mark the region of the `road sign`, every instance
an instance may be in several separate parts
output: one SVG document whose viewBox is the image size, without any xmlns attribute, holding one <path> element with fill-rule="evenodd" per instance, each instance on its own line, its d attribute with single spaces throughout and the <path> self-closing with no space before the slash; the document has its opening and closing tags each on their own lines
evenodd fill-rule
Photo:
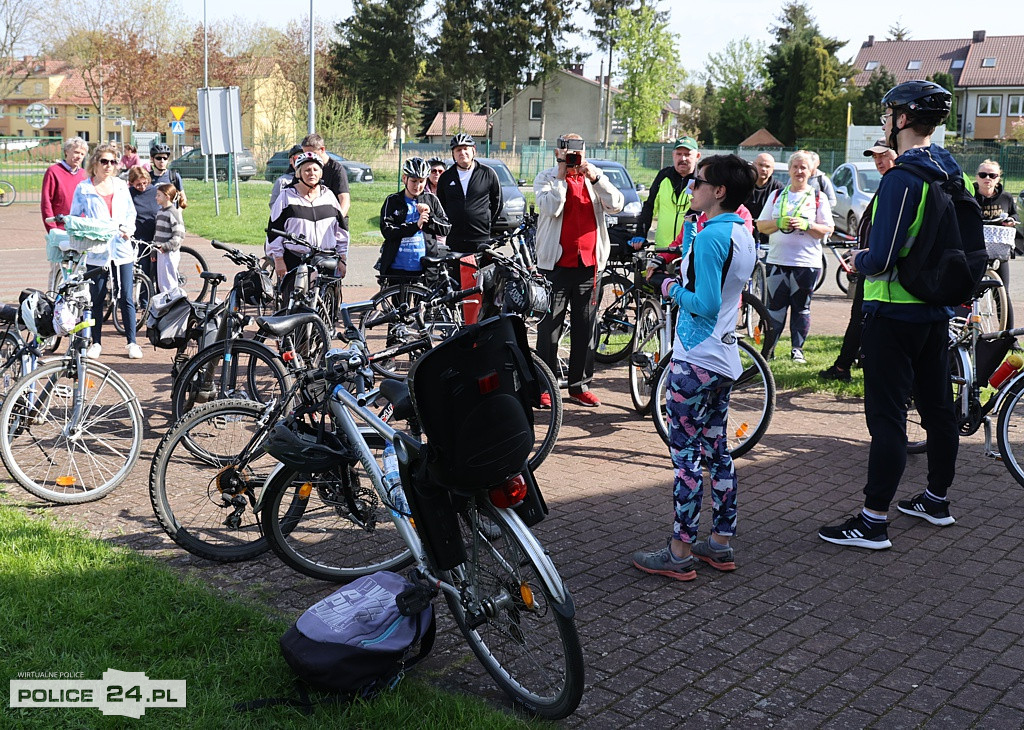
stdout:
<svg viewBox="0 0 1024 730">
<path fill-rule="evenodd" d="M 115 125 L 122 126 L 133 126 L 134 124 L 133 120 L 123 119 L 119 119 L 114 122 Z"/>
<path fill-rule="evenodd" d="M 37 102 L 29 105 L 25 108 L 24 115 L 26 122 L 32 127 L 36 129 L 41 129 L 49 123 L 50 119 L 49 111 L 48 107 L 43 104 Z"/>
<path fill-rule="evenodd" d="M 179 135 L 184 135 L 185 133 L 184 121 L 173 121 L 170 126 L 171 126 L 171 133 Z"/>
<path fill-rule="evenodd" d="M 187 108 L 183 106 L 171 106 L 170 110 L 173 116 L 176 121 L 180 121 Z"/>
</svg>

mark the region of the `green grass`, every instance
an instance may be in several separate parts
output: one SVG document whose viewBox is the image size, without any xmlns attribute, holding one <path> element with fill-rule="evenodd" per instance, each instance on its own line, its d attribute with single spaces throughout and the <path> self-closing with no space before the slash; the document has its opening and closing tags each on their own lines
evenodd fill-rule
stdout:
<svg viewBox="0 0 1024 730">
<path fill-rule="evenodd" d="M 89 538 L 76 528 L 27 515 L 15 507 L 0 504 L 0 604 L 5 608 L 0 623 L 0 676 L 15 680 L 20 672 L 81 672 L 84 680 L 98 680 L 108 668 L 129 672 L 145 672 L 151 680 L 185 679 L 188 705 L 183 708 L 152 708 L 139 720 L 128 721 L 93 708 L 11 709 L 4 699 L 4 726 L 44 730 L 56 727 L 93 728 L 147 727 L 158 728 L 420 728 L 511 728 L 544 727 L 495 710 L 474 697 L 450 695 L 411 677 L 370 703 L 319 706 L 311 717 L 293 708 L 275 707 L 238 714 L 231 709 L 236 702 L 294 695 L 293 674 L 280 655 L 278 640 L 291 621 L 266 608 L 214 594 L 212 589 L 135 552 Z"/>
<path fill-rule="evenodd" d="M 776 382 L 777 390 L 801 390 L 805 389 L 821 393 L 831 393 L 848 397 L 863 398 L 864 393 L 862 372 L 858 367 L 852 370 L 852 378 L 850 382 L 826 381 L 820 379 L 817 374 L 833 364 L 842 344 L 842 337 L 829 335 L 810 335 L 806 341 L 803 350 L 807 364 L 798 364 L 792 361 L 789 356 L 791 345 L 790 338 L 784 335 L 777 344 L 775 359 L 769 363 Z"/>
<path fill-rule="evenodd" d="M 213 182 L 187 180 L 185 184 L 189 202 L 184 218 L 187 231 L 205 238 L 219 240 L 227 243 L 261 245 L 266 241 L 264 232 L 269 221 L 269 198 L 271 186 L 266 183 L 251 181 L 239 185 L 240 215 L 236 213 L 235 192 L 233 186 L 229 192 L 227 183 L 219 183 L 220 216 L 216 215 L 216 204 L 213 194 Z M 382 240 L 379 230 L 379 212 L 385 198 L 395 190 L 393 183 L 382 182 L 367 184 L 351 184 L 350 189 L 352 202 L 349 214 L 351 243 L 358 245 L 379 245 Z"/>
</svg>

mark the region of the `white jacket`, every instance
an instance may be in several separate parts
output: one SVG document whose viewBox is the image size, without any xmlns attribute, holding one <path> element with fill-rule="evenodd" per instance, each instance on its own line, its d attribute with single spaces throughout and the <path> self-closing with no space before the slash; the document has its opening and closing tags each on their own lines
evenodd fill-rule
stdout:
<svg viewBox="0 0 1024 730">
<path fill-rule="evenodd" d="M 538 267 L 545 270 L 554 269 L 562 254 L 561 239 L 562 214 L 566 199 L 567 185 L 565 180 L 556 179 L 557 167 L 552 167 L 538 174 L 534 182 L 534 187 L 538 217 L 536 240 Z M 585 184 L 593 203 L 597 232 L 596 260 L 598 270 L 602 270 L 606 265 L 610 252 L 610 241 L 604 214 L 613 214 L 623 210 L 624 198 L 620 190 L 610 183 L 607 176 L 602 173 L 597 181 L 592 183 L 587 179 Z"/>
</svg>

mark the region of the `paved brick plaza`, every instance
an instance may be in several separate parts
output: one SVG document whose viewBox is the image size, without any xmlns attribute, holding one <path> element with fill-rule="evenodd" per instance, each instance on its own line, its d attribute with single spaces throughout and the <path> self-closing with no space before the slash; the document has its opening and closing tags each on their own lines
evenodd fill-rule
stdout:
<svg viewBox="0 0 1024 730">
<path fill-rule="evenodd" d="M 696 582 L 682 583 L 640 573 L 628 564 L 631 551 L 662 544 L 670 526 L 670 469 L 667 453 L 651 424 L 632 413 L 624 369 L 602 369 L 593 386 L 606 405 L 596 411 L 567 404 L 561 441 L 537 474 L 553 514 L 535 529 L 573 590 L 587 667 L 586 694 L 567 727 L 920 727 L 1024 727 L 1024 546 L 1024 493 L 999 462 L 984 458 L 980 435 L 962 441 L 956 482 L 950 493 L 957 524 L 940 529 L 906 516 L 896 516 L 889 530 L 894 548 L 877 553 L 828 545 L 816 538 L 817 527 L 851 513 L 860 503 L 868 438 L 859 402 L 805 393 L 781 393 L 770 431 L 748 458 L 739 459 L 740 519 L 735 573 L 719 573 L 702 564 Z M 98 503 L 49 509 L 53 516 L 84 525 L 99 538 L 149 554 L 222 590 L 237 592 L 293 616 L 333 588 L 296 575 L 269 556 L 245 565 L 223 566 L 192 558 L 168 541 L 153 516 L 148 497 L 148 458 L 168 425 L 168 353 L 147 347 L 142 362 L 124 359 L 111 331 L 107 361 L 130 379 L 142 402 L 148 424 L 146 450 L 129 482 Z M 10 301 L 23 286 L 42 283 L 45 267 L 36 208 L 18 205 L 0 211 L 0 301 Z M 426 668 L 441 685 L 480 694 L 507 705 L 440 606 L 439 640 Z M 841 332 L 849 304 L 838 293 L 815 299 L 812 332 Z M 911 457 L 900 498 L 923 485 L 924 457 Z M 1 475 L 0 499 L 34 505 L 33 501 Z M 350 287 L 349 300 L 373 293 L 366 287 Z M 225 260 L 205 244 L 209 262 Z"/>
</svg>

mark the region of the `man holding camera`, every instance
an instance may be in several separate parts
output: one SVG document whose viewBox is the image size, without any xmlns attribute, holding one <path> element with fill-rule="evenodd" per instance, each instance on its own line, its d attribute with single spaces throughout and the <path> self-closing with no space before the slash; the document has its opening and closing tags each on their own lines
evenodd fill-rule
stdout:
<svg viewBox="0 0 1024 730">
<path fill-rule="evenodd" d="M 536 238 L 538 266 L 552 283 L 551 310 L 538 326 L 537 353 L 557 373 L 557 349 L 565 318 L 566 308 L 570 309 L 570 355 L 568 367 L 569 400 L 588 407 L 598 407 L 601 401 L 588 389 L 593 375 L 597 304 L 596 291 L 598 278 L 609 257 L 610 241 L 604 215 L 618 213 L 624 205 L 623 195 L 598 168 L 586 162 L 584 140 L 577 134 L 567 134 L 559 138 L 555 152 L 556 166 L 541 172 L 534 181 L 538 217 Z M 541 395 L 541 407 L 551 407 L 550 393 Z"/>
</svg>

